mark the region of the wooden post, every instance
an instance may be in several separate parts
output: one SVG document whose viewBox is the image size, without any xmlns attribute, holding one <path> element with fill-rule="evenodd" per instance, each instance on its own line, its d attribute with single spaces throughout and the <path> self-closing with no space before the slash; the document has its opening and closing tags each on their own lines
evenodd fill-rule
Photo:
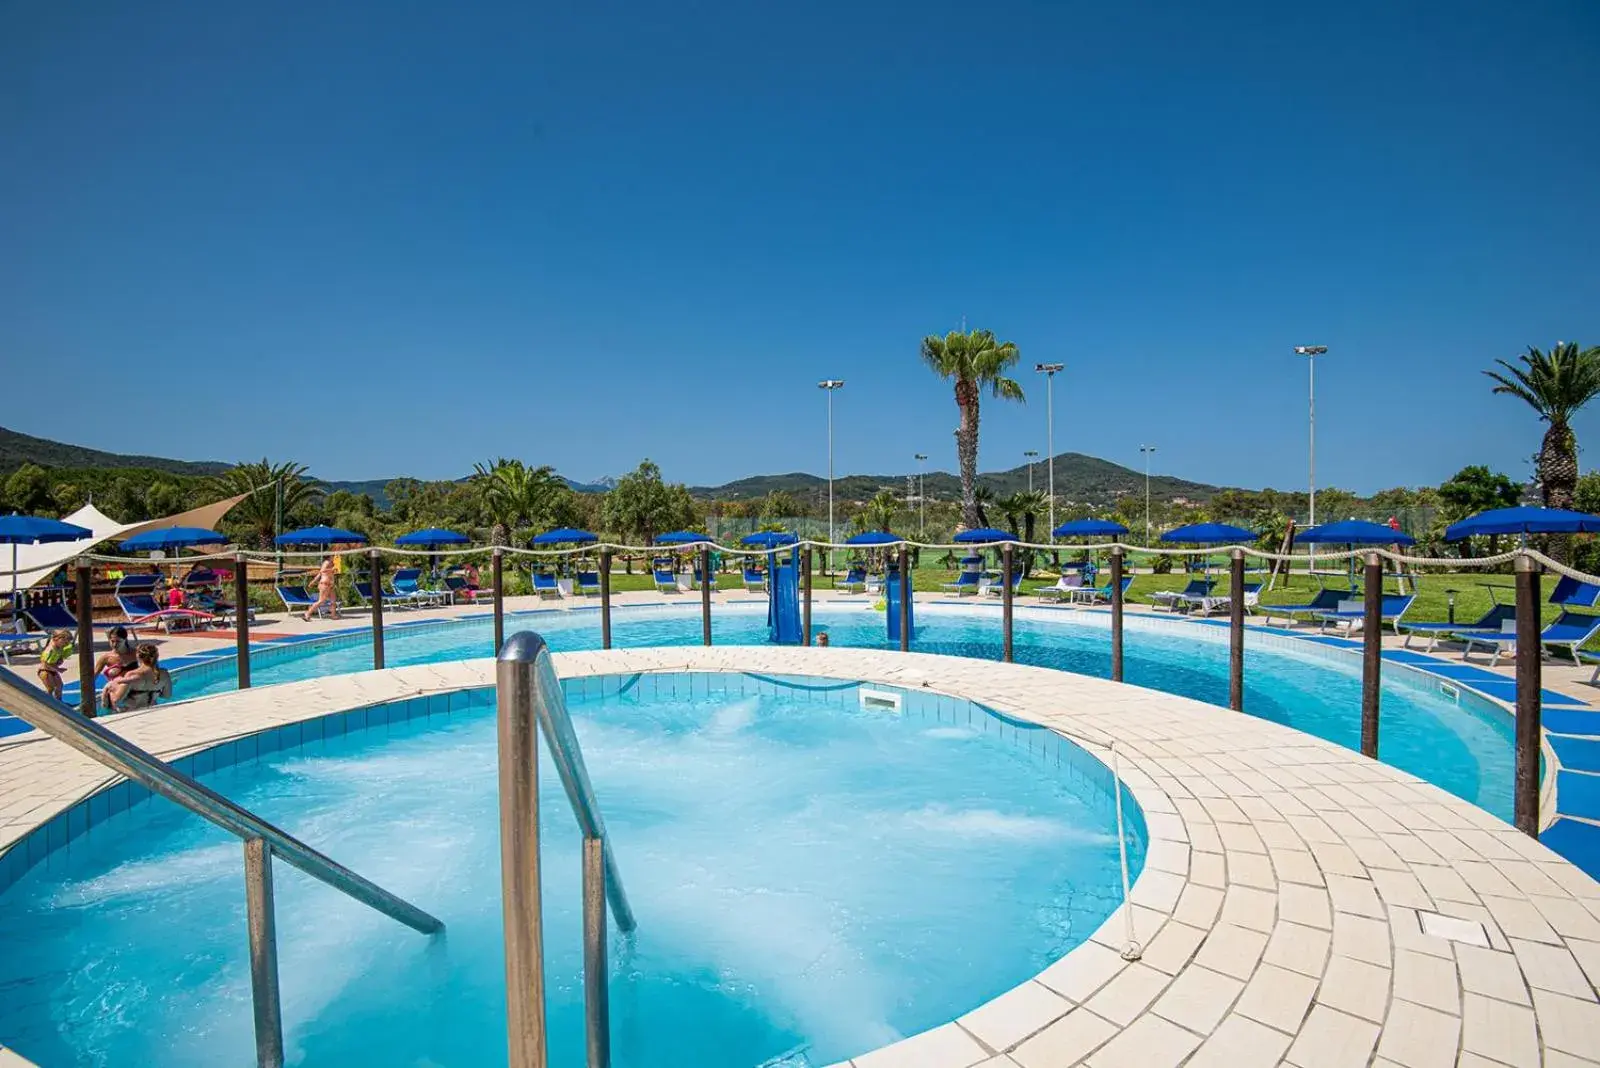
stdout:
<svg viewBox="0 0 1600 1068">
<path fill-rule="evenodd" d="M 381 580 L 381 571 L 380 556 L 376 549 L 369 549 L 369 574 L 371 598 L 371 612 L 373 635 L 373 666 L 376 671 L 384 668 L 383 598 Z"/>
<path fill-rule="evenodd" d="M 1002 628 L 1003 632 L 1002 651 L 1002 659 L 1006 662 L 1013 662 L 1013 642 L 1014 612 L 1012 579 L 1013 575 L 1013 545 L 1008 542 L 1002 545 Z"/>
<path fill-rule="evenodd" d="M 78 657 L 80 694 L 79 709 L 83 716 L 93 718 L 96 714 L 96 703 L 93 638 L 93 563 L 80 558 L 76 564 L 76 608 L 77 630 L 76 640 Z"/>
<path fill-rule="evenodd" d="M 1540 790 L 1542 651 L 1540 636 L 1540 581 L 1536 563 L 1530 556 L 1518 555 L 1515 565 L 1516 595 L 1515 775 L 1514 820 L 1516 828 L 1537 838 L 1540 823 L 1539 804 Z"/>
<path fill-rule="evenodd" d="M 814 550 L 808 546 L 804 551 L 802 568 L 803 592 L 803 645 L 810 647 L 812 642 L 813 557 Z"/>
<path fill-rule="evenodd" d="M 911 612 L 910 606 L 913 588 L 907 547 L 902 543 L 898 551 L 899 582 L 901 594 L 899 608 L 900 626 L 899 645 L 902 653 L 910 650 Z"/>
<path fill-rule="evenodd" d="M 611 552 L 608 548 L 600 551 L 600 571 L 599 575 L 600 595 L 600 612 L 602 649 L 611 649 L 612 643 L 610 574 L 611 568 Z"/>
<path fill-rule="evenodd" d="M 504 644 L 504 605 L 503 554 L 501 548 L 495 547 L 492 554 L 492 573 L 493 591 L 492 606 L 494 654 L 497 655 Z"/>
<path fill-rule="evenodd" d="M 1242 549 L 1234 549 L 1230 558 L 1229 701 L 1229 709 L 1236 711 L 1243 711 L 1244 685 L 1244 554 Z"/>
<path fill-rule="evenodd" d="M 714 581 L 711 571 L 710 550 L 703 547 L 700 551 L 700 561 L 703 580 L 701 584 L 702 619 L 702 633 L 703 645 L 712 646 L 712 628 L 711 615 L 712 589 Z"/>
<path fill-rule="evenodd" d="M 1124 665 L 1123 625 L 1124 605 L 1123 581 L 1125 561 L 1125 552 L 1121 544 L 1116 544 L 1111 551 L 1111 679 L 1118 682 L 1123 681 Z"/>
<path fill-rule="evenodd" d="M 242 689 L 251 687 L 250 636 L 250 618 L 248 576 L 248 561 L 241 551 L 236 554 L 234 592 L 236 619 L 236 651 L 238 687 Z"/>
<path fill-rule="evenodd" d="M 1364 756 L 1377 760 L 1379 741 L 1379 719 L 1381 696 L 1381 676 L 1383 575 L 1381 559 L 1377 553 L 1368 553 L 1364 573 L 1363 658 L 1362 684 L 1361 751 Z"/>
</svg>

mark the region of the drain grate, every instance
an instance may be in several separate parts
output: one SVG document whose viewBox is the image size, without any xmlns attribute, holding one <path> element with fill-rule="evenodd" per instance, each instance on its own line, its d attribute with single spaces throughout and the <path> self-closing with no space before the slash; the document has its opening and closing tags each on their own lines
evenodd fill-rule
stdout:
<svg viewBox="0 0 1600 1068">
<path fill-rule="evenodd" d="M 1485 929 L 1481 922 L 1452 917 L 1429 911 L 1418 911 L 1423 933 L 1433 937 L 1488 948 L 1490 943 Z"/>
</svg>

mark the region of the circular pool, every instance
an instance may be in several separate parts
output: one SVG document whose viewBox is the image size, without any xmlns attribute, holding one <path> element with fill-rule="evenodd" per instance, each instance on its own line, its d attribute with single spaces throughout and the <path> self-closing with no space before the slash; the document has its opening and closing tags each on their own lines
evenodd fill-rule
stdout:
<svg viewBox="0 0 1600 1068">
<path fill-rule="evenodd" d="M 1490 702 L 1465 692 L 1443 690 L 1418 673 L 1396 666 L 1385 671 L 1379 757 L 1507 820 L 1511 816 L 1514 755 L 1511 715 Z M 1358 658 L 1350 652 L 1248 631 L 1244 711 L 1354 749 L 1359 749 L 1361 684 Z M 1125 632 L 1125 681 L 1225 707 L 1228 697 L 1226 629 L 1221 626 L 1129 615 Z M 1110 675 L 1108 618 L 1105 612 L 1018 609 L 1014 631 L 1015 661 L 1104 678 Z M 998 605 L 918 604 L 914 651 L 990 659 L 1001 657 Z M 360 630 L 347 635 L 268 650 L 253 659 L 253 680 L 258 686 L 371 668 L 370 631 Z M 492 652 L 492 626 L 487 617 L 386 629 L 386 662 L 390 667 L 482 657 Z M 661 607 L 617 608 L 613 614 L 613 642 L 618 648 L 700 644 L 701 622 L 697 603 Z M 556 651 L 595 649 L 601 645 L 597 610 L 553 610 L 507 616 L 507 629 L 536 628 Z M 813 619 L 837 647 L 894 648 L 885 635 L 885 613 L 857 601 L 847 606 L 818 604 Z M 715 606 L 713 638 L 717 644 L 764 644 L 768 641 L 764 602 Z M 235 666 L 229 658 L 177 674 L 178 697 L 197 696 L 235 688 Z"/>
<path fill-rule="evenodd" d="M 880 686 L 874 701 L 855 682 L 728 673 L 589 677 L 563 683 L 639 930 L 612 943 L 613 1063 L 622 1068 L 825 1065 L 952 1019 L 1034 975 L 1088 937 L 1122 900 L 1113 778 L 1105 765 L 1060 736 L 959 699 Z M 291 1063 L 462 1065 L 505 1063 L 494 715 L 490 691 L 471 691 L 438 716 L 425 698 L 361 712 L 361 731 L 318 720 L 277 729 L 203 781 L 446 921 L 446 937 L 427 940 L 278 865 L 277 907 L 286 1036 Z M 166 802 L 147 800 L 108 818 L 0 894 L 0 1040 L 42 1064 L 250 1064 L 253 1050 L 238 842 Z M 582 1063 L 578 834 L 557 778 L 547 764 L 540 779 L 552 1064 Z M 1146 840 L 1139 807 L 1124 793 L 1132 876 L 1141 869 Z"/>
</svg>

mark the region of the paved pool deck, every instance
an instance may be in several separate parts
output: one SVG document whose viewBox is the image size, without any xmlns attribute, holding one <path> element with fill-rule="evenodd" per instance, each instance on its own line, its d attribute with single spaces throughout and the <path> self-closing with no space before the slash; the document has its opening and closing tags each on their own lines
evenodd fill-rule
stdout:
<svg viewBox="0 0 1600 1068">
<path fill-rule="evenodd" d="M 1146 867 L 1133 886 L 1131 913 L 1140 959 L 1124 960 L 1127 913 L 1120 908 L 1089 941 L 1000 997 L 941 1027 L 846 1061 L 849 1068 L 1022 1068 L 1294 1065 L 1303 1068 L 1600 1064 L 1600 882 L 1504 822 L 1408 774 L 1287 728 L 1184 698 L 1048 669 L 959 658 L 867 650 L 725 646 L 556 654 L 561 676 L 649 671 L 759 671 L 871 681 L 964 697 L 1065 735 L 1104 760 L 1114 742 L 1123 776 L 1144 812 L 1150 839 Z M 357 673 L 225 694 L 108 720 L 131 741 L 170 759 L 341 710 L 490 684 L 493 662 L 483 660 Z M 74 820 L 59 815 L 112 781 L 99 766 L 53 740 L 29 736 L 0 748 L 0 848 L 28 841 L 46 823 L 63 829 L 57 848 L 71 848 Z"/>
</svg>

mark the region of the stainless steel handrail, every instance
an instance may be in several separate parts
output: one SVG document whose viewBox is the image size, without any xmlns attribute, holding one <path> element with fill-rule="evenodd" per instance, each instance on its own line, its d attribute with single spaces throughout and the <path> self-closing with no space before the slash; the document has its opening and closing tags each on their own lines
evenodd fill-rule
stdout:
<svg viewBox="0 0 1600 1068">
<path fill-rule="evenodd" d="M 547 1068 L 539 844 L 538 735 L 542 729 L 583 836 L 582 868 L 585 1027 L 588 1068 L 609 1068 L 609 1012 L 606 925 L 606 901 L 624 933 L 637 927 L 610 850 L 602 818 L 545 640 L 534 632 L 518 632 L 502 645 L 496 663 L 501 838 L 510 1068 Z"/>
<path fill-rule="evenodd" d="M 8 669 L 0 668 L 0 706 L 35 728 L 240 838 L 244 842 L 247 908 L 258 1064 L 265 1068 L 277 1068 L 284 1063 L 270 859 L 274 855 L 325 884 L 424 934 L 442 931 L 442 922 L 234 803 L 98 723 L 40 692 Z"/>
</svg>

